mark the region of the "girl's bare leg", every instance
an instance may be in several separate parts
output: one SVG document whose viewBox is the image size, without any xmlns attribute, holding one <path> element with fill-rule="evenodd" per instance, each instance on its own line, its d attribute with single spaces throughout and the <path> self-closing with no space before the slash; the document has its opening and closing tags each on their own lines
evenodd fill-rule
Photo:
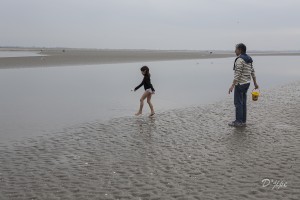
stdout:
<svg viewBox="0 0 300 200">
<path fill-rule="evenodd" d="M 144 93 L 141 98 L 140 101 L 140 106 L 139 110 L 135 115 L 137 116 L 142 114 L 142 112 L 144 104 L 144 100 L 147 98 L 148 92 L 144 92 Z"/>
<path fill-rule="evenodd" d="M 150 116 L 153 116 L 155 114 L 153 106 L 151 102 L 151 100 L 152 94 L 150 93 L 148 93 L 147 100 L 147 102 L 150 108 L 151 112 Z"/>
</svg>

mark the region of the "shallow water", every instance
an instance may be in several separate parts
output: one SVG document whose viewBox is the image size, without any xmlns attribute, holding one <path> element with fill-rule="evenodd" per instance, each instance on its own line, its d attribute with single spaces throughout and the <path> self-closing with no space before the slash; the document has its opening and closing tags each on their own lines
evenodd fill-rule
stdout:
<svg viewBox="0 0 300 200">
<path fill-rule="evenodd" d="M 40 55 L 39 54 L 35 52 L 25 51 L 0 51 L 0 58 L 3 57 L 22 57 L 37 56 L 42 56 Z"/>
<path fill-rule="evenodd" d="M 211 104 L 228 97 L 227 91 L 232 81 L 233 73 L 232 69 L 234 57 L 224 59 L 213 59 L 178 61 L 155 62 L 85 66 L 21 69 L 6 69 L 0 71 L 0 89 L 1 93 L 0 110 L 0 142 L 41 135 L 58 131 L 65 127 L 69 127 L 78 124 L 95 121 L 104 121 L 115 117 L 132 116 L 138 109 L 139 99 L 143 92 L 143 88 L 134 93 L 129 91 L 140 83 L 142 79 L 139 69 L 144 64 L 149 65 L 152 76 L 152 82 L 156 90 L 153 101 L 157 114 L 172 109 Z M 258 80 L 262 91 L 299 79 L 300 71 L 295 63 L 299 63 L 300 57 L 254 57 Z M 149 114 L 149 108 L 145 103 L 144 113 Z"/>
<path fill-rule="evenodd" d="M 248 127 L 238 129 L 228 127 L 227 123 L 234 118 L 233 97 L 226 94 L 232 80 L 232 59 L 176 61 L 147 63 L 151 69 L 153 83 L 157 92 L 152 98 L 158 114 L 153 118 L 131 116 L 136 109 L 142 89 L 135 93 L 129 91 L 141 81 L 139 69 L 141 63 L 129 64 L 69 67 L 0 70 L 0 89 L 1 93 L 0 112 L 0 199 L 103 199 L 107 200 L 118 199 L 138 200 L 151 199 L 275 199 L 285 199 L 298 200 L 300 196 L 300 163 L 299 159 L 300 143 L 300 114 L 299 110 L 300 98 L 300 81 L 282 86 L 283 84 L 299 80 L 300 74 L 296 64 L 300 61 L 299 57 L 255 57 L 255 64 L 262 95 L 257 102 L 249 101 Z M 283 181 L 286 187 L 272 189 L 273 185 L 263 187 L 261 182 L 265 179 Z"/>
<path fill-rule="evenodd" d="M 249 102 L 249 122 L 247 127 L 237 129 L 228 127 L 226 123 L 233 119 L 233 106 L 230 99 L 210 105 L 171 110 L 160 113 L 153 118 L 145 117 L 127 117 L 117 118 L 104 122 L 92 122 L 65 129 L 48 137 L 37 137 L 16 143 L 12 146 L 0 146 L 0 199 L 96 199 L 111 200 L 118 199 L 125 200 L 172 199 L 203 199 L 207 200 L 220 199 L 238 200 L 242 199 L 279 200 L 283 199 L 298 200 L 300 196 L 300 163 L 299 159 L 300 143 L 300 114 L 299 110 L 300 98 L 300 82 L 283 86 L 267 92 L 256 102 Z M 261 185 L 263 179 L 282 181 L 286 187 L 274 188 L 273 184 L 266 186 Z"/>
</svg>

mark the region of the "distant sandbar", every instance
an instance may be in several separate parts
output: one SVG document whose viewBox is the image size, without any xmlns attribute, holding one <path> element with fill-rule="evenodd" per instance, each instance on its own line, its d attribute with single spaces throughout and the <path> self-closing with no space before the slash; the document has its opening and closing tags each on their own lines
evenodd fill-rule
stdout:
<svg viewBox="0 0 300 200">
<path fill-rule="evenodd" d="M 31 48 L 0 48 L 0 51 L 16 51 L 26 51 L 35 52 L 41 56 L 15 57 L 0 57 L 0 69 L 40 67 L 63 66 L 88 65 L 122 63 L 144 62 L 151 61 L 159 61 L 193 59 L 201 59 L 220 58 L 235 57 L 234 51 L 204 51 L 182 50 L 111 50 L 103 49 L 105 50 L 89 49 L 71 49 L 53 48 L 49 49 Z M 252 52 L 251 56 L 300 56 L 300 52 Z"/>
</svg>

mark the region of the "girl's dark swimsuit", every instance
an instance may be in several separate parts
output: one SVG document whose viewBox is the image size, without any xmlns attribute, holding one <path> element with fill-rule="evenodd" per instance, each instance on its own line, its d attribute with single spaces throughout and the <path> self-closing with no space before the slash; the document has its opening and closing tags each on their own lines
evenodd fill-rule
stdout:
<svg viewBox="0 0 300 200">
<path fill-rule="evenodd" d="M 140 85 L 139 85 L 134 89 L 137 90 L 143 85 L 144 85 L 144 88 L 145 90 L 150 89 L 153 91 L 155 91 L 151 83 L 150 78 L 149 76 L 144 76 L 143 80 Z"/>
</svg>

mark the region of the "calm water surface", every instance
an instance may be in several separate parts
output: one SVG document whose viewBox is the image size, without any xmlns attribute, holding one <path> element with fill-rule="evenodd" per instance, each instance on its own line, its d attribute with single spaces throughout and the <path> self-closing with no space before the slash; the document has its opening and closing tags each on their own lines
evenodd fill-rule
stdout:
<svg viewBox="0 0 300 200">
<path fill-rule="evenodd" d="M 36 53 L 37 52 L 26 51 L 0 51 L 0 57 L 22 57 L 37 56 L 42 56 Z"/>
<path fill-rule="evenodd" d="M 22 69 L 4 69 L 0 71 L 0 89 L 1 93 L 0 108 L 0 141 L 7 141 L 40 135 L 78 124 L 93 121 L 104 121 L 116 117 L 131 116 L 138 110 L 139 99 L 143 92 L 143 87 L 136 92 L 130 90 L 138 85 L 143 78 L 139 70 L 142 65 L 148 65 L 152 76 L 152 80 L 156 93 L 153 97 L 153 103 L 158 114 L 166 110 L 198 105 L 210 104 L 230 97 L 227 92 L 233 78 L 233 57 L 224 59 L 214 59 L 139 63 L 84 66 L 76 66 Z M 285 83 L 300 79 L 300 70 L 296 63 L 300 62 L 300 57 L 254 57 L 254 63 L 259 84 L 262 92 L 268 89 L 275 88 Z M 145 104 L 144 115 L 150 112 L 147 104 Z"/>
</svg>

